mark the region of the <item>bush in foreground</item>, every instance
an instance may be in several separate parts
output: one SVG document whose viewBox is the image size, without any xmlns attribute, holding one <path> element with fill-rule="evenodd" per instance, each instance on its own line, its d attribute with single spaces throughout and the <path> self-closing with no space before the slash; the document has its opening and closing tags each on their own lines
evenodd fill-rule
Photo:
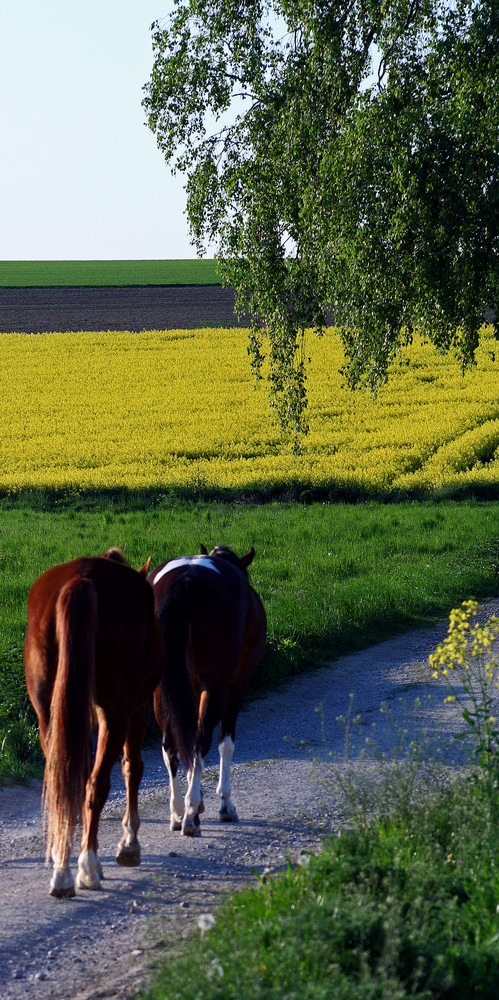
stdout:
<svg viewBox="0 0 499 1000">
<path fill-rule="evenodd" d="M 408 998 L 496 999 L 499 976 L 499 878 L 496 867 L 498 840 L 494 808 L 470 786 L 452 788 L 440 800 L 415 804 L 413 817 L 393 815 L 326 841 L 322 855 L 311 858 L 307 867 L 289 868 L 283 877 L 274 877 L 236 895 L 221 908 L 214 927 L 191 942 L 180 958 L 168 962 L 147 997 L 156 1000 L 167 997 L 236 1000 L 327 1000 L 363 1000 L 368 997 L 390 1000 Z"/>
</svg>

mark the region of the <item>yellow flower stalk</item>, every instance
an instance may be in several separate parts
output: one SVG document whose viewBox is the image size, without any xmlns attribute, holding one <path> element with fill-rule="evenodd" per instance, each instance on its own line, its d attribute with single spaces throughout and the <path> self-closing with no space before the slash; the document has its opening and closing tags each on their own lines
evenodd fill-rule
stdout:
<svg viewBox="0 0 499 1000">
<path fill-rule="evenodd" d="M 444 678 L 450 693 L 444 698 L 444 703 L 458 702 L 463 710 L 462 714 L 475 741 L 475 749 L 480 763 L 488 768 L 497 768 L 499 761 L 499 735 L 496 716 L 491 711 L 498 697 L 495 691 L 499 683 L 499 659 L 491 657 L 499 635 L 499 617 L 491 616 L 485 624 L 478 621 L 480 610 L 477 601 L 468 600 L 450 613 L 448 634 L 444 640 L 429 657 L 433 679 Z"/>
</svg>

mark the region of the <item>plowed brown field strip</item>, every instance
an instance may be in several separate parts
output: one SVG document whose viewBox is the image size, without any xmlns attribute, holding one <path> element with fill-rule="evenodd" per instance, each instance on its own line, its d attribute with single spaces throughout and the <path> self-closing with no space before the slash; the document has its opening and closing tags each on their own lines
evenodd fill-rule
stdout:
<svg viewBox="0 0 499 1000">
<path fill-rule="evenodd" d="M 112 330 L 126 330 L 137 332 L 147 329 L 190 329 L 194 328 L 248 326 L 248 321 L 239 321 L 234 314 L 234 291 L 216 286 L 130 286 L 124 287 L 60 287 L 38 288 L 0 288 L 0 332 L 40 333 L 49 331 Z"/>
</svg>

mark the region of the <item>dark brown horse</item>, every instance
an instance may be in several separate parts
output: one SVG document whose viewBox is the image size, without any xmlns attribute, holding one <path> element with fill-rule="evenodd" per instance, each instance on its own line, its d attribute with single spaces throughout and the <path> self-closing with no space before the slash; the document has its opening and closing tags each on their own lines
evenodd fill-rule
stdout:
<svg viewBox="0 0 499 1000">
<path fill-rule="evenodd" d="M 156 608 L 163 631 L 166 654 L 165 669 L 161 683 L 154 695 L 155 714 L 162 732 L 163 754 L 170 780 L 170 828 L 192 836 L 200 835 L 199 813 L 203 811 L 201 780 L 204 760 L 211 745 L 214 728 L 221 722 L 219 746 L 220 774 L 217 793 L 220 797 L 220 820 L 237 821 L 237 812 L 231 800 L 230 765 L 234 750 L 236 721 L 248 689 L 252 674 L 262 658 L 266 637 L 266 616 L 261 600 L 249 583 L 247 569 L 254 557 L 254 549 L 240 559 L 228 548 L 220 546 L 208 553 L 203 546 L 202 555 L 170 560 L 156 568 L 148 577 L 153 586 Z M 188 787 L 184 804 L 178 785 L 179 753 L 188 770 Z"/>
<path fill-rule="evenodd" d="M 140 864 L 138 790 L 143 771 L 141 753 L 151 695 L 160 680 L 164 656 L 162 635 L 154 610 L 153 592 L 146 579 L 150 561 L 138 573 L 130 567 L 118 550 L 112 549 L 103 557 L 81 558 L 49 569 L 32 585 L 28 600 L 28 625 L 25 644 L 25 668 L 28 693 L 38 717 L 40 740 L 45 757 L 44 810 L 47 823 L 47 862 L 51 854 L 54 868 L 50 891 L 56 897 L 75 895 L 70 859 L 76 825 L 81 816 L 83 827 L 77 879 L 77 888 L 98 889 L 103 871 L 97 858 L 99 816 L 109 793 L 111 770 L 123 747 L 122 772 L 126 788 L 127 804 L 123 822 L 123 836 L 116 856 L 117 863 L 131 867 Z M 98 729 L 95 757 L 92 767 L 92 733 L 96 724 Z"/>
</svg>

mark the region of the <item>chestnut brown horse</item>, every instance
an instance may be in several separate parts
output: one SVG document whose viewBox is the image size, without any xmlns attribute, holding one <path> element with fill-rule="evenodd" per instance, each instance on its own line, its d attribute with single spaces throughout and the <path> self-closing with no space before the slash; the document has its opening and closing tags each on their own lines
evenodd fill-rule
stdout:
<svg viewBox="0 0 499 1000">
<path fill-rule="evenodd" d="M 55 897 L 74 896 L 75 888 L 69 865 L 77 820 L 82 819 L 81 852 L 78 861 L 77 888 L 99 889 L 102 869 L 97 857 L 99 819 L 110 789 L 110 773 L 123 747 L 122 772 L 126 789 L 127 802 L 116 860 L 120 865 L 133 866 L 140 864 L 138 790 L 143 771 L 141 752 L 151 696 L 160 679 L 164 657 L 162 634 L 154 610 L 153 592 L 146 579 L 150 561 L 138 572 L 132 569 L 118 550 L 112 549 L 103 557 L 81 558 L 49 569 L 32 585 L 28 600 L 28 624 L 25 645 L 25 670 L 28 693 L 38 717 L 40 741 L 45 757 L 43 802 L 47 829 L 47 862 L 51 854 L 54 866 L 50 892 Z M 97 724 L 98 730 L 95 758 L 92 767 L 92 731 Z"/>
<path fill-rule="evenodd" d="M 230 765 L 234 753 L 236 721 L 248 689 L 251 677 L 263 655 L 266 637 L 266 617 L 262 602 L 248 580 L 247 568 L 255 557 L 253 548 L 241 559 L 227 547 L 218 546 L 209 553 L 203 546 L 201 556 L 173 559 L 157 567 L 148 577 L 153 587 L 157 613 L 163 630 L 166 656 L 163 678 L 154 696 L 155 714 L 162 733 L 163 754 L 170 780 L 170 828 L 191 836 L 200 835 L 199 813 L 203 811 L 201 782 L 204 760 L 210 748 L 215 727 L 221 722 L 219 745 L 220 771 L 217 793 L 220 797 L 220 821 L 238 821 L 237 812 L 231 800 Z M 188 786 L 184 805 L 177 778 L 180 753 L 188 771 Z"/>
</svg>

